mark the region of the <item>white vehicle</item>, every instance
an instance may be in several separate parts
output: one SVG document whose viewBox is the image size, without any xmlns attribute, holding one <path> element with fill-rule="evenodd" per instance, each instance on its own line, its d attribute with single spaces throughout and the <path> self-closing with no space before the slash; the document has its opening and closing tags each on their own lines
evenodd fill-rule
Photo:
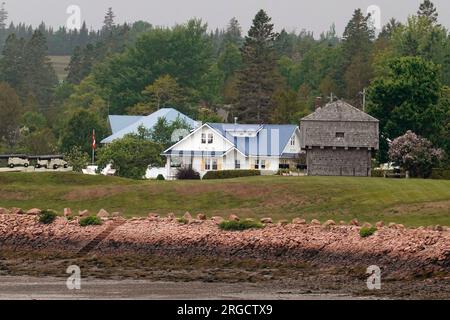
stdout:
<svg viewBox="0 0 450 320">
<path fill-rule="evenodd" d="M 52 169 L 56 170 L 60 168 L 68 168 L 68 162 L 64 161 L 62 156 L 37 156 L 36 159 L 36 163 L 35 167 L 37 168 L 41 168 Z"/>
<path fill-rule="evenodd" d="M 11 169 L 12 168 L 19 166 L 28 167 L 30 163 L 28 159 L 24 156 L 13 156 L 8 158 L 8 165 Z"/>
<path fill-rule="evenodd" d="M 155 179 L 161 174 L 166 180 L 167 178 L 167 169 L 164 167 L 156 167 L 148 166 L 146 173 L 144 177 L 146 179 Z"/>
</svg>

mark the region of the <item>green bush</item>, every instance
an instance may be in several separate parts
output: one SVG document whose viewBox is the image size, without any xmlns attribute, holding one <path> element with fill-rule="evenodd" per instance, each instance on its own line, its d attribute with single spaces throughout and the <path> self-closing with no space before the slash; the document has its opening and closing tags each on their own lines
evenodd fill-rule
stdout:
<svg viewBox="0 0 450 320">
<path fill-rule="evenodd" d="M 43 223 L 44 224 L 50 224 L 56 219 L 57 215 L 57 213 L 51 210 L 43 210 L 39 215 L 39 222 Z"/>
<path fill-rule="evenodd" d="M 183 217 L 179 218 L 177 218 L 177 221 L 181 224 L 188 224 L 189 221 Z"/>
<path fill-rule="evenodd" d="M 165 180 L 164 176 L 162 174 L 158 174 L 158 177 L 157 175 L 156 180 L 160 180 L 161 181 Z"/>
<path fill-rule="evenodd" d="M 432 169 L 431 178 L 433 179 L 437 179 L 450 180 L 450 168 L 434 168 Z"/>
<path fill-rule="evenodd" d="M 370 227 L 372 228 L 366 227 L 362 227 L 360 231 L 360 236 L 363 238 L 365 238 L 370 236 L 374 234 L 377 230 L 377 228 L 375 227 Z"/>
<path fill-rule="evenodd" d="M 178 168 L 176 175 L 176 179 L 181 180 L 199 180 L 200 178 L 200 174 L 192 168 L 190 167 L 180 167 L 182 168 Z"/>
<path fill-rule="evenodd" d="M 99 217 L 95 216 L 89 216 L 81 218 L 79 222 L 80 226 L 96 225 L 101 225 L 102 223 L 101 219 Z"/>
<path fill-rule="evenodd" d="M 260 176 L 262 171 L 258 170 L 223 170 L 221 171 L 208 171 L 203 177 L 203 179 L 226 179 L 242 177 L 256 176 Z"/>
<path fill-rule="evenodd" d="M 223 230 L 240 231 L 248 229 L 259 229 L 264 227 L 263 224 L 253 221 L 245 220 L 243 221 L 224 221 L 219 224 L 219 228 Z"/>
</svg>

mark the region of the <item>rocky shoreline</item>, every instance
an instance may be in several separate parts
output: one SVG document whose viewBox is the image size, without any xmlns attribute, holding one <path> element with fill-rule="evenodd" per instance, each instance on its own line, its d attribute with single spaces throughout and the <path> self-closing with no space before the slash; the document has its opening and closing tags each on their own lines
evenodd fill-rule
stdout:
<svg viewBox="0 0 450 320">
<path fill-rule="evenodd" d="M 147 218 L 134 218 L 126 220 L 120 217 L 103 218 L 103 225 L 82 227 L 78 224 L 78 217 L 70 220 L 65 217 L 59 217 L 51 224 L 43 224 L 39 222 L 36 213 L 23 214 L 17 213 L 0 214 L 0 247 L 19 251 L 26 250 L 70 253 L 75 255 L 102 232 L 107 236 L 92 248 L 90 254 L 103 255 L 124 255 L 135 254 L 139 255 L 190 256 L 232 259 L 252 259 L 272 261 L 288 261 L 307 264 L 319 268 L 359 268 L 364 271 L 370 265 L 378 265 L 385 275 L 397 279 L 413 277 L 450 276 L 450 233 L 447 227 L 407 229 L 400 225 L 378 226 L 378 230 L 371 237 L 363 238 L 358 234 L 361 227 L 357 225 L 337 225 L 333 223 L 318 224 L 316 220 L 308 224 L 300 219 L 294 219 L 293 223 L 282 223 L 274 224 L 267 220 L 264 228 L 241 231 L 223 231 L 218 228 L 219 218 L 208 220 L 203 216 L 198 219 L 184 220 L 183 224 L 171 214 L 165 219 L 152 214 Z M 118 225 L 112 231 L 108 231 L 114 223 Z"/>
</svg>

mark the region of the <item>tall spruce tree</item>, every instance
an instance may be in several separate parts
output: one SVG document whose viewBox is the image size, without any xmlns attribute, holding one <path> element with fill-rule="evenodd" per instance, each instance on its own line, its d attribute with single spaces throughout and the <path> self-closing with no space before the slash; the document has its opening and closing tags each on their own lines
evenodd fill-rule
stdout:
<svg viewBox="0 0 450 320">
<path fill-rule="evenodd" d="M 6 21 L 8 17 L 8 13 L 5 8 L 5 2 L 2 2 L 1 6 L 0 7 L 0 31 L 6 29 Z"/>
<path fill-rule="evenodd" d="M 115 24 L 114 20 L 115 16 L 111 7 L 109 7 L 106 14 L 104 18 L 104 21 L 103 30 L 110 31 L 114 28 Z"/>
<path fill-rule="evenodd" d="M 243 68 L 239 71 L 238 88 L 238 102 L 233 113 L 243 122 L 256 123 L 268 122 L 274 106 L 273 96 L 279 83 L 280 78 L 278 73 L 276 59 L 276 52 L 274 48 L 274 42 L 277 36 L 273 29 L 273 24 L 270 23 L 271 19 L 264 10 L 260 10 L 256 15 L 253 21 L 253 24 L 249 31 L 242 49 Z"/>
<path fill-rule="evenodd" d="M 24 84 L 25 91 L 36 98 L 40 107 L 46 108 L 51 105 L 53 98 L 53 90 L 57 83 L 57 77 L 50 60 L 48 56 L 48 52 L 47 41 L 44 35 L 39 31 L 35 31 L 32 37 L 25 46 L 25 56 L 26 66 Z"/>
<path fill-rule="evenodd" d="M 432 24 L 437 23 L 438 15 L 437 9 L 436 8 L 433 3 L 429 0 L 424 0 L 424 2 L 420 4 L 419 10 L 417 13 L 419 17 L 426 17 Z"/>
<path fill-rule="evenodd" d="M 360 94 L 366 86 L 370 83 L 371 73 L 371 68 L 370 57 L 372 44 L 375 34 L 369 23 L 370 15 L 365 16 L 361 9 L 355 10 L 352 18 L 346 26 L 343 36 L 343 68 L 341 76 L 342 83 L 345 83 L 345 88 L 341 94 L 356 106 L 361 107 L 362 103 L 360 98 Z"/>
</svg>

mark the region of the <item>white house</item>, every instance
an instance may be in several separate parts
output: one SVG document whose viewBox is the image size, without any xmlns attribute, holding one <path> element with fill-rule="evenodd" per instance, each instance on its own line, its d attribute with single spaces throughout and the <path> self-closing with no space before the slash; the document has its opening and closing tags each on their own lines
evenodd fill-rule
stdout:
<svg viewBox="0 0 450 320">
<path fill-rule="evenodd" d="M 254 169 L 269 174 L 274 174 L 280 169 L 295 168 L 299 163 L 299 157 L 301 152 L 299 127 L 294 125 L 265 125 L 210 123 L 204 123 L 184 138 L 166 150 L 162 154 L 167 157 L 166 168 L 166 177 L 173 178 L 178 168 L 182 166 L 190 166 L 203 176 L 207 171 L 216 170 Z"/>
</svg>

